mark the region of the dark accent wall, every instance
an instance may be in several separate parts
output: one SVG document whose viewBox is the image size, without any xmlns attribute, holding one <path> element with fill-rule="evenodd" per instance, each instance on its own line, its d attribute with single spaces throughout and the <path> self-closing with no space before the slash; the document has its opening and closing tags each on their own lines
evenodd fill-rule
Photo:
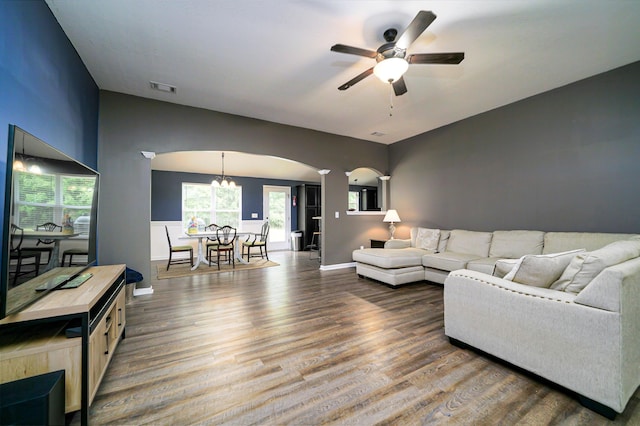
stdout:
<svg viewBox="0 0 640 426">
<path fill-rule="evenodd" d="M 151 221 L 180 221 L 182 214 L 182 183 L 210 183 L 215 176 L 207 174 L 152 170 L 151 181 Z M 236 184 L 242 186 L 242 220 L 263 220 L 263 185 L 290 187 L 292 196 L 297 196 L 297 185 L 311 182 L 243 177 L 232 177 Z M 291 222 L 292 230 L 297 229 L 297 206 L 291 206 Z M 251 213 L 257 213 L 259 218 L 252 218 Z"/>
<path fill-rule="evenodd" d="M 508 105 L 391 145 L 390 149 L 391 181 L 391 207 L 397 209 L 403 221 L 396 235 L 407 236 L 409 227 L 414 225 L 477 230 L 518 229 L 534 229 L 550 231 L 640 232 L 640 61 L 632 64 Z"/>
<path fill-rule="evenodd" d="M 98 88 L 79 57 L 44 1 L 30 1 L 4 0 L 0 3 L 0 15 L 2 19 L 0 32 L 0 187 L 5 188 L 9 124 L 14 124 L 44 141 L 62 152 L 92 168 L 97 170 Z M 2 211 L 5 206 L 2 198 Z"/>
</svg>

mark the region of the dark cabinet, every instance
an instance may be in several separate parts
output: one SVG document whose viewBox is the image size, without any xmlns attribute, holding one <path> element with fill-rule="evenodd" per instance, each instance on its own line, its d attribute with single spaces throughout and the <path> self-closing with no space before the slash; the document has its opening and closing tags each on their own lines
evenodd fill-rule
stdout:
<svg viewBox="0 0 640 426">
<path fill-rule="evenodd" d="M 360 192 L 360 211 L 379 211 L 380 209 L 378 205 L 377 189 L 363 188 Z"/>
<path fill-rule="evenodd" d="M 297 186 L 298 192 L 298 225 L 304 232 L 303 236 L 304 242 L 303 246 L 305 249 L 311 244 L 314 232 L 319 232 L 320 221 L 312 218 L 321 216 L 321 185 L 308 185 L 306 184 Z"/>
</svg>

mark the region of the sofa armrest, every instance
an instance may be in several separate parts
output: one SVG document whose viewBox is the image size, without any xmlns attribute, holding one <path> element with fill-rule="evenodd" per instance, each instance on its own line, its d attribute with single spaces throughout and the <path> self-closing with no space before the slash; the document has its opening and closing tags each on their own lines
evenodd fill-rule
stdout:
<svg viewBox="0 0 640 426">
<path fill-rule="evenodd" d="M 635 313 L 640 319 L 640 258 L 635 258 L 606 268 L 591 281 L 576 297 L 575 302 L 580 304 L 613 312 L 620 312 L 624 313 L 622 303 L 628 305 L 629 309 L 635 309 Z"/>
<path fill-rule="evenodd" d="M 450 273 L 444 284 L 444 304 L 445 334 L 558 384 L 621 413 L 640 383 L 640 339 L 637 332 L 638 285 L 632 286 L 622 285 L 622 309 L 620 313 L 574 303 L 578 295 L 560 291 L 523 285 L 470 270 L 458 270 Z M 624 298 L 635 292 L 631 305 Z"/>
<path fill-rule="evenodd" d="M 575 301 L 576 295 L 574 294 L 561 291 L 538 287 L 521 284 L 490 275 L 480 272 L 466 269 L 462 269 L 451 272 L 445 281 L 445 289 L 448 281 L 455 280 L 460 278 L 473 280 L 500 289 L 517 294 L 568 303 Z"/>
<path fill-rule="evenodd" d="M 620 398 L 624 404 L 631 397 L 640 383 L 640 336 L 638 332 L 638 320 L 640 316 L 640 258 L 634 258 L 616 265 L 611 266 L 605 269 L 576 296 L 575 303 L 586 306 L 598 308 L 602 311 L 609 311 L 622 318 L 619 329 L 621 340 L 620 362 L 622 367 Z"/>
<path fill-rule="evenodd" d="M 389 240 L 385 242 L 384 247 L 386 249 L 398 249 L 407 248 L 411 247 L 411 240 L 409 239 L 392 239 L 394 240 Z"/>
</svg>

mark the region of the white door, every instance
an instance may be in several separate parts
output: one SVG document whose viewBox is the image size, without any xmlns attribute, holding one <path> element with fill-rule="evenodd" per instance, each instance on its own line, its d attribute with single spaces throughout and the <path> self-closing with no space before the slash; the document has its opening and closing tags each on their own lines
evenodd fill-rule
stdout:
<svg viewBox="0 0 640 426">
<path fill-rule="evenodd" d="M 270 227 L 268 243 L 268 250 L 286 250 L 290 248 L 291 218 L 291 208 L 290 203 L 291 195 L 291 191 L 290 187 L 271 186 L 263 186 L 263 213 L 265 220 L 268 219 L 270 223 Z"/>
</svg>

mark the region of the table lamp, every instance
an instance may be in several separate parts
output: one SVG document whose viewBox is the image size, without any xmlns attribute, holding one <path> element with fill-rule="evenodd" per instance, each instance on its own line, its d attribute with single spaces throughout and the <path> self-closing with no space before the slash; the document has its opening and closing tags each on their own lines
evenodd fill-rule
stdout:
<svg viewBox="0 0 640 426">
<path fill-rule="evenodd" d="M 384 218 L 383 221 L 384 222 L 390 223 L 389 227 L 390 233 L 390 239 L 394 240 L 394 235 L 395 229 L 394 222 L 401 222 L 401 221 L 398 214 L 396 210 L 392 209 L 388 209 L 386 213 Z"/>
</svg>

